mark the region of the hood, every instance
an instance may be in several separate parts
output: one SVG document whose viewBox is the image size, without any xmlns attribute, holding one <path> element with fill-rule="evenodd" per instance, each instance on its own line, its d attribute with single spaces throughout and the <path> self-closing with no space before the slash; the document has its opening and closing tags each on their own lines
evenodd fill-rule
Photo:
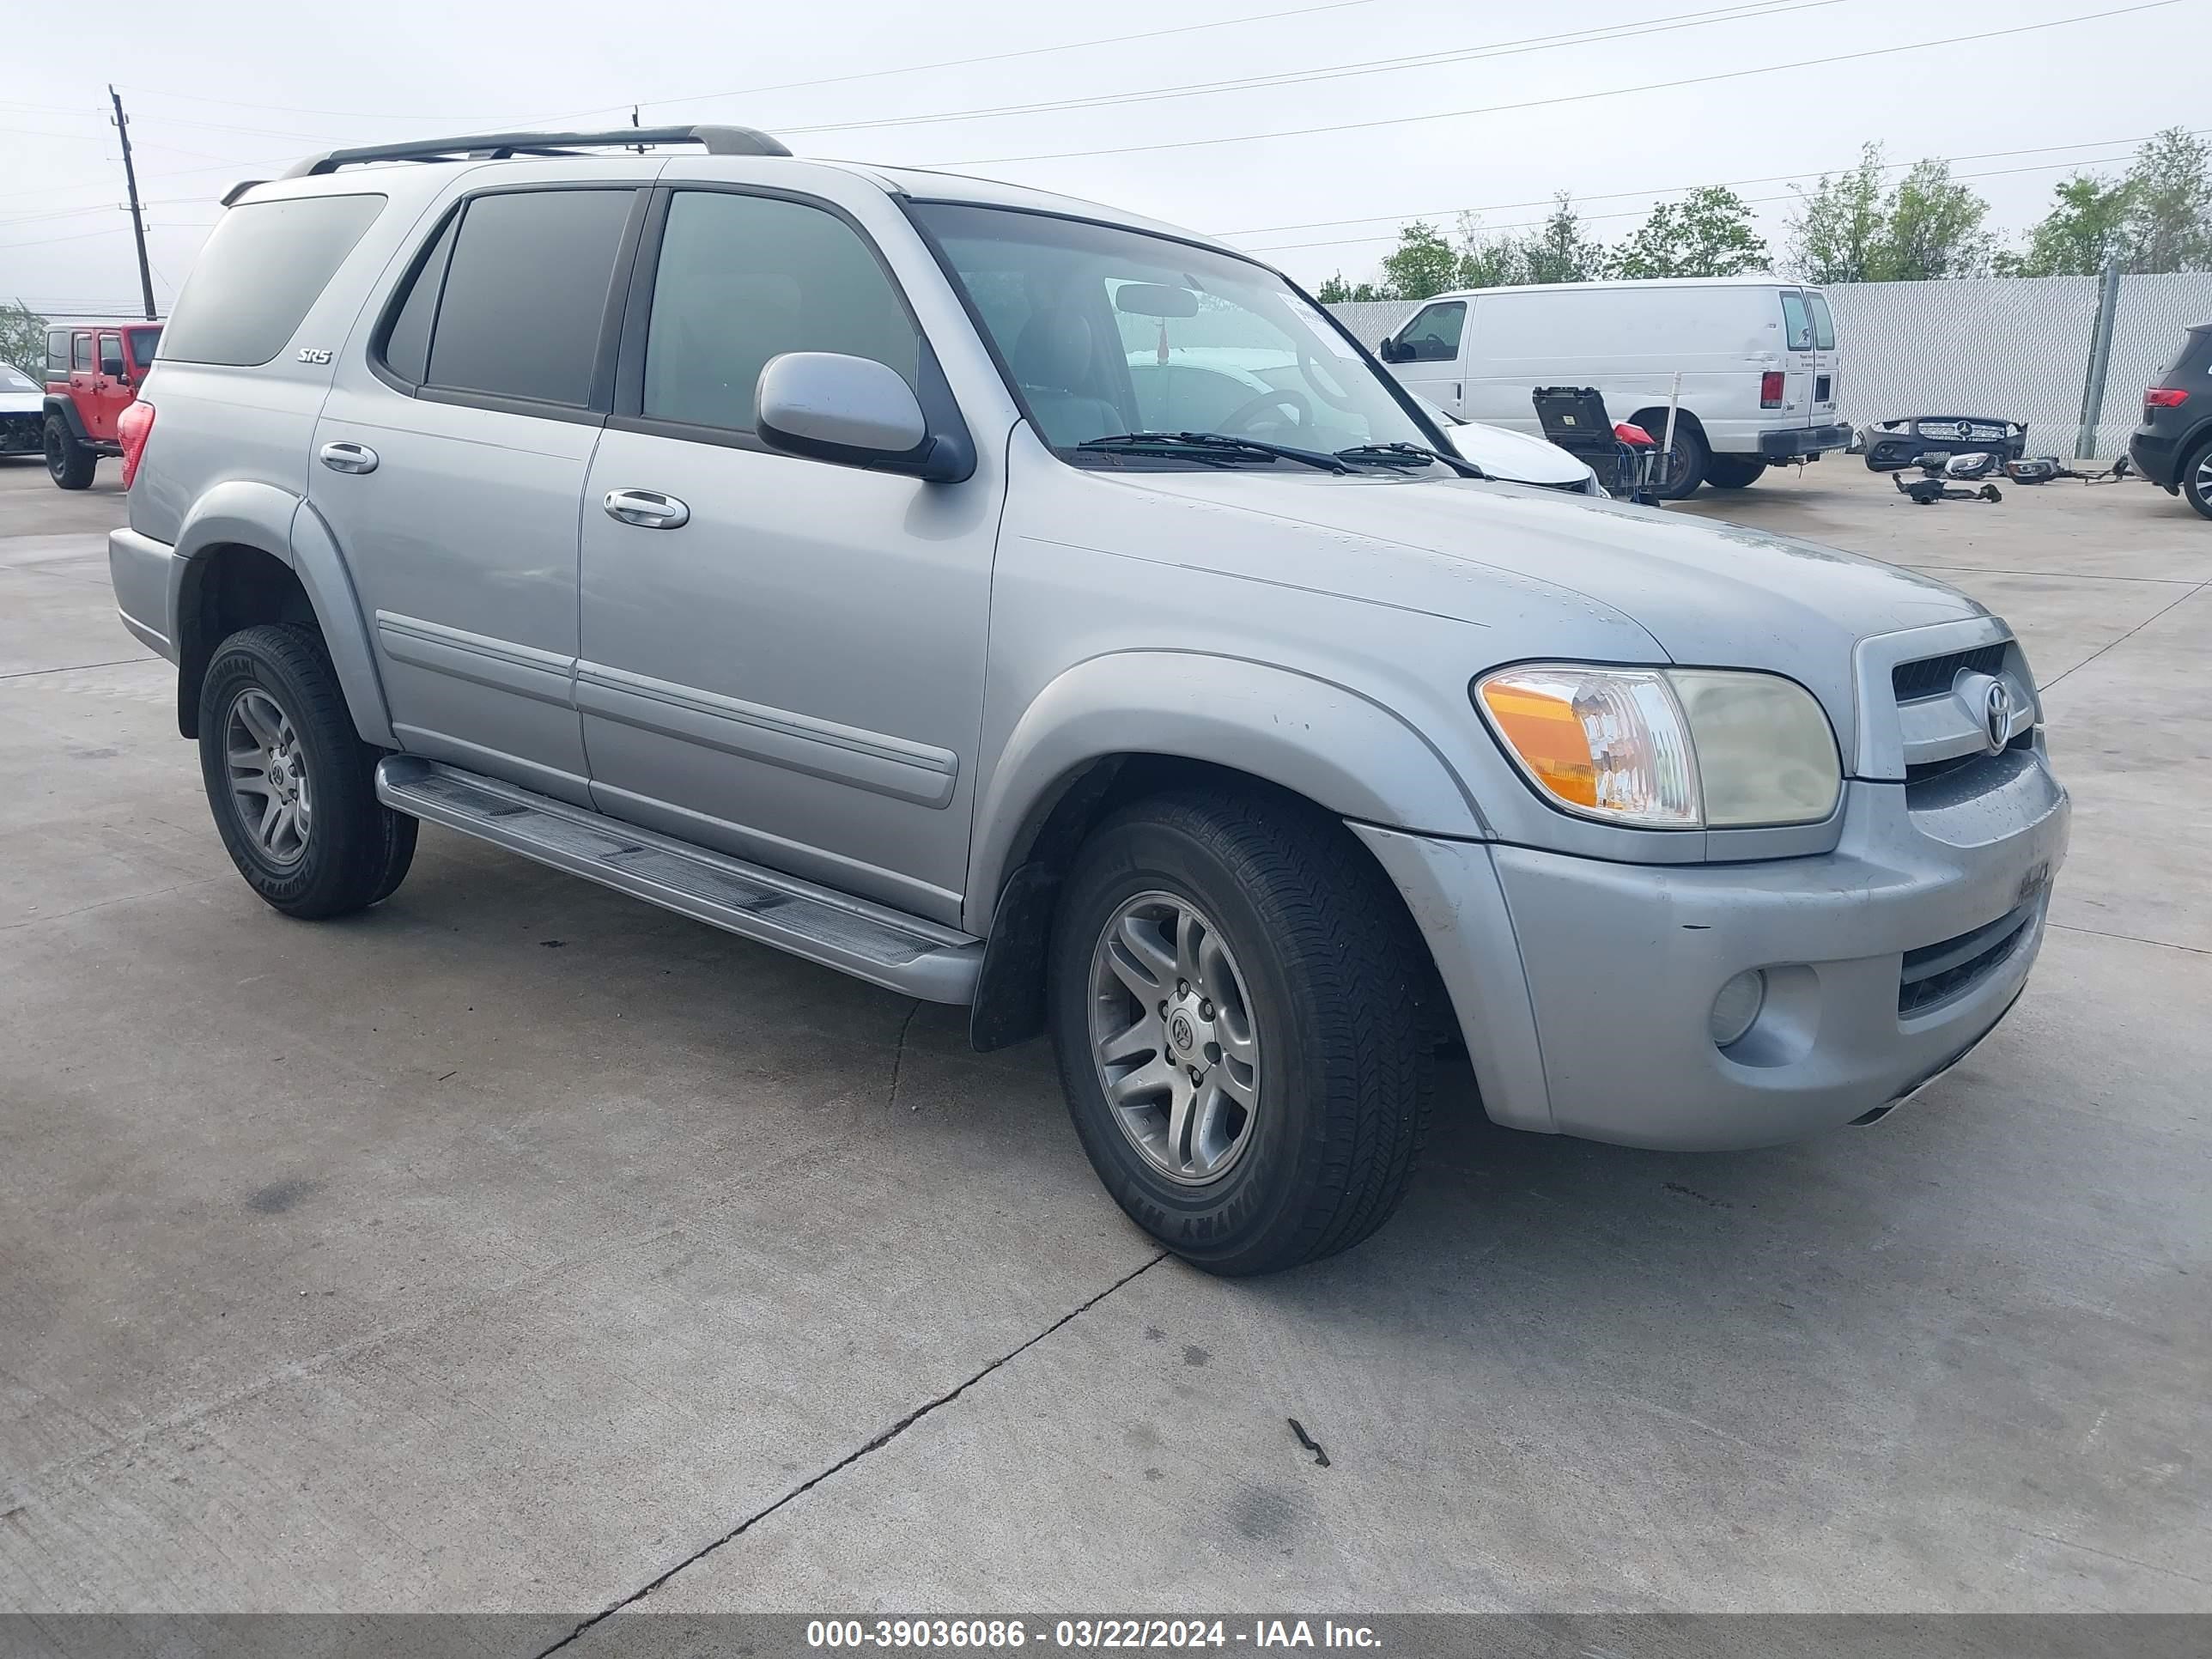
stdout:
<svg viewBox="0 0 2212 1659">
<path fill-rule="evenodd" d="M 1984 607 L 1946 585 L 1868 558 L 1761 530 L 1607 501 L 1476 480 L 1339 477 L 1241 471 L 1147 473 L 1131 483 L 1198 506 L 1269 520 L 1267 565 L 1247 569 L 1235 550 L 1249 538 L 1209 539 L 1182 562 L 1276 580 L 1292 569 L 1299 583 L 1351 598 L 1455 617 L 1490 628 L 1498 645 L 1493 661 L 1580 653 L 1590 631 L 1563 625 L 1550 637 L 1526 605 L 1533 590 L 1547 590 L 1589 621 L 1610 623 L 1612 659 L 1766 670 L 1799 680 L 1822 701 L 1847 756 L 1856 739 L 1853 647 L 1863 637 L 1985 615 Z"/>
<path fill-rule="evenodd" d="M 1592 468 L 1565 450 L 1541 439 L 1487 423 L 1445 422 L 1438 423 L 1455 451 L 1496 479 L 1553 487 L 1583 483 L 1592 476 Z"/>
<path fill-rule="evenodd" d="M 14 391 L 0 386 L 0 414 L 41 413 L 44 407 L 44 393 L 40 391 Z"/>
</svg>

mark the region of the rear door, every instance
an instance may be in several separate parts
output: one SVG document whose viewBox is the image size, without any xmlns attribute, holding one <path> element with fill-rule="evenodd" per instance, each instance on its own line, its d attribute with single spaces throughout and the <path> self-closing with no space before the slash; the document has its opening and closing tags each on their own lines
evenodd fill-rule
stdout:
<svg viewBox="0 0 2212 1659">
<path fill-rule="evenodd" d="M 350 349 L 338 368 L 315 432 L 310 497 L 343 550 L 372 628 L 395 731 L 404 749 L 586 805 L 590 798 L 574 685 L 578 635 L 578 518 L 586 470 L 612 394 L 613 339 L 643 198 L 635 184 L 495 188 L 468 197 L 449 211 L 386 305 L 365 349 Z"/>
<path fill-rule="evenodd" d="M 1835 325 L 1827 301 L 1820 291 L 1808 289 L 1804 291 L 1813 325 L 1815 352 L 1811 410 L 1813 424 L 1820 425 L 1832 423 L 1838 418 L 1839 369 Z"/>
<path fill-rule="evenodd" d="M 1463 346 L 1469 307 L 1464 300 L 1436 301 L 1420 309 L 1396 335 L 1398 360 L 1390 365 L 1397 378 L 1418 396 L 1456 416 L 1463 413 L 1464 389 Z"/>
<path fill-rule="evenodd" d="M 1783 314 L 1782 368 L 1784 379 L 1781 409 L 1761 408 L 1762 417 L 1778 428 L 1796 428 L 1812 425 L 1818 355 L 1814 313 L 1805 292 L 1796 289 L 1783 289 L 1778 295 Z"/>
<path fill-rule="evenodd" d="M 96 404 L 97 353 L 94 332 L 88 329 L 72 332 L 67 382 L 71 403 L 90 436 L 99 436 L 91 428 Z"/>
<path fill-rule="evenodd" d="M 82 406 L 88 434 L 98 440 L 115 440 L 118 414 L 133 398 L 132 383 L 120 330 L 102 330 L 98 335 L 89 403 Z"/>
</svg>

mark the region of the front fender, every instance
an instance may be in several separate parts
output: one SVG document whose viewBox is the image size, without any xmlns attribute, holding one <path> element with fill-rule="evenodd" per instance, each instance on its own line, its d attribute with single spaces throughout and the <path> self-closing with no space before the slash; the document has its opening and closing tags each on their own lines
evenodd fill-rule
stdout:
<svg viewBox="0 0 2212 1659">
<path fill-rule="evenodd" d="M 58 416 L 73 436 L 80 442 L 89 442 L 89 437 L 80 414 L 72 398 L 48 394 L 43 399 L 42 406 L 45 416 L 49 417 Z"/>
<path fill-rule="evenodd" d="M 356 594 L 334 538 L 319 514 L 306 501 L 273 485 L 234 479 L 216 485 L 196 501 L 179 527 L 171 568 L 170 613 L 180 647 L 181 686 L 196 685 L 198 670 L 217 641 L 195 638 L 194 629 L 199 612 L 198 589 L 214 551 L 230 545 L 252 547 L 290 568 L 307 595 L 357 731 L 367 743 L 396 748 L 386 699 Z"/>
<path fill-rule="evenodd" d="M 1352 688 L 1311 675 L 1238 658 L 1190 652 L 1135 650 L 1108 653 L 1071 666 L 1047 684 L 1022 713 L 997 757 L 979 805 L 978 833 L 967 887 L 966 927 L 985 933 L 1011 866 L 1069 778 L 1106 755 L 1149 754 L 1207 763 L 1263 778 L 1341 817 L 1436 836 L 1486 840 L 1491 834 L 1470 789 L 1435 745 L 1396 713 Z"/>
</svg>

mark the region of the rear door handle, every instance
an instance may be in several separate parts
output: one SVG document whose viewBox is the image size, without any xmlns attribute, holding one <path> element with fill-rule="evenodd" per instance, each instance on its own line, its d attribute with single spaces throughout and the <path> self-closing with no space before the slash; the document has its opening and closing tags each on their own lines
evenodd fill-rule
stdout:
<svg viewBox="0 0 2212 1659">
<path fill-rule="evenodd" d="M 688 522 L 690 513 L 688 506 L 679 499 L 655 491 L 635 489 L 617 489 L 608 492 L 603 500 L 605 511 L 617 520 L 641 527 L 675 530 Z"/>
<path fill-rule="evenodd" d="M 337 441 L 325 444 L 319 450 L 319 458 L 326 467 L 343 473 L 365 474 L 374 471 L 379 464 L 378 454 L 367 446 L 353 442 Z"/>
</svg>

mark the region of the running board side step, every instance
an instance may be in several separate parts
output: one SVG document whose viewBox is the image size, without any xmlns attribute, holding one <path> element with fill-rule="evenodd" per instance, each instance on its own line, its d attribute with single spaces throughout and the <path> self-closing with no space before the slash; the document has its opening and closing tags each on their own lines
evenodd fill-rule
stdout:
<svg viewBox="0 0 2212 1659">
<path fill-rule="evenodd" d="M 442 825 L 675 912 L 917 999 L 957 1005 L 972 1004 L 982 961 L 983 941 L 948 928 L 472 773 L 411 756 L 391 756 L 376 768 L 378 799 L 398 811 Z"/>
</svg>

